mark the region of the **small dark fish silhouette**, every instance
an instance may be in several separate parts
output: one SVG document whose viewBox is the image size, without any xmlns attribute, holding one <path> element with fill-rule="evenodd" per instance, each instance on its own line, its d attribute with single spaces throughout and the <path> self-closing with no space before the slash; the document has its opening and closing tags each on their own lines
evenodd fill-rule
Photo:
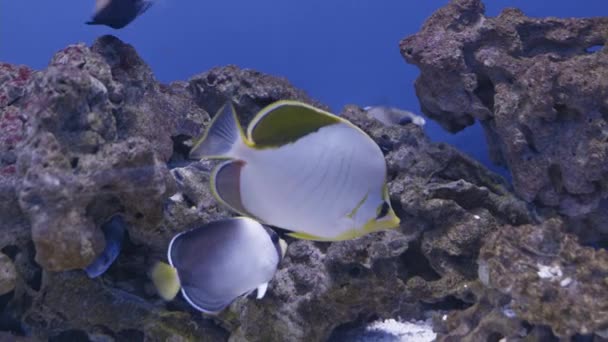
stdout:
<svg viewBox="0 0 608 342">
<path fill-rule="evenodd" d="M 95 278 L 106 272 L 119 255 L 121 250 L 126 228 L 126 224 L 122 216 L 116 215 L 103 225 L 102 226 L 106 242 L 106 246 L 103 252 L 95 261 L 85 268 L 87 275 L 91 278 Z"/>
<path fill-rule="evenodd" d="M 85 23 L 89 25 L 105 25 L 116 29 L 120 29 L 126 26 L 136 18 L 142 14 L 152 6 L 153 2 L 152 0 L 96 0 L 95 12 L 91 21 Z"/>
</svg>

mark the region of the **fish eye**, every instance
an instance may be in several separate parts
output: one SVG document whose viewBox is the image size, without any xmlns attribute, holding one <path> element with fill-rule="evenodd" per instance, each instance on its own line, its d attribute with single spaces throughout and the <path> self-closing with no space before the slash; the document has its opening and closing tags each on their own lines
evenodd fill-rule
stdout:
<svg viewBox="0 0 608 342">
<path fill-rule="evenodd" d="M 385 200 L 379 208 L 378 214 L 376 218 L 377 219 L 379 219 L 387 215 L 389 210 L 390 205 L 389 207 L 388 201 L 387 203 Z"/>
</svg>

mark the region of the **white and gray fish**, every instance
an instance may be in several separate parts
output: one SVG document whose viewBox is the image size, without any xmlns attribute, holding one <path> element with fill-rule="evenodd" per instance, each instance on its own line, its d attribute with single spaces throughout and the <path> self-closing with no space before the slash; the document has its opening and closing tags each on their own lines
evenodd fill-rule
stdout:
<svg viewBox="0 0 608 342">
<path fill-rule="evenodd" d="M 95 12 L 91 20 L 85 23 L 89 25 L 105 25 L 115 29 L 120 29 L 126 26 L 136 18 L 141 15 L 151 7 L 154 2 L 153 0 L 96 0 Z"/>
<path fill-rule="evenodd" d="M 241 215 L 252 217 L 263 223 L 291 231 L 288 235 L 302 239 L 328 241 L 352 239 L 368 233 L 398 227 L 400 221 L 391 207 L 386 181 L 386 163 L 382 152 L 377 144 L 363 131 L 345 119 L 304 103 L 293 101 L 278 101 L 262 109 L 248 126 L 247 135 L 242 131 L 232 104 L 227 104 L 218 111 L 204 135 L 195 145 L 189 154 L 191 158 L 229 159 L 214 169 L 210 180 L 212 190 L 217 200 Z"/>
<path fill-rule="evenodd" d="M 236 299 L 249 294 L 256 290 L 258 300 L 264 297 L 269 282 L 273 277 L 288 246 L 272 229 L 265 227 L 253 219 L 244 217 L 235 217 L 212 222 L 197 228 L 177 234 L 170 243 L 167 255 L 170 265 L 160 262 L 155 265 L 150 275 L 160 295 L 166 300 L 171 300 L 176 296 L 180 289 L 185 300 L 196 309 L 208 314 L 218 314 Z"/>
<path fill-rule="evenodd" d="M 367 113 L 371 117 L 379 121 L 388 126 L 395 125 L 404 125 L 410 123 L 423 127 L 426 123 L 426 120 L 421 116 L 408 111 L 397 108 L 384 106 L 368 106 L 363 108 Z"/>
</svg>

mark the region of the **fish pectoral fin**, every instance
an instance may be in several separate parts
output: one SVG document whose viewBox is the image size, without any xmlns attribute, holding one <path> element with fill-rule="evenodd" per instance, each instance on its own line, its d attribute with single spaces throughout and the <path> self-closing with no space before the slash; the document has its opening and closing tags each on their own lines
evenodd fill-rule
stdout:
<svg viewBox="0 0 608 342">
<path fill-rule="evenodd" d="M 139 7 L 137 15 L 139 16 L 141 15 L 149 9 L 153 4 L 153 2 L 151 1 L 143 1 L 140 8 Z"/>
<path fill-rule="evenodd" d="M 249 139 L 259 148 L 277 147 L 297 141 L 298 139 L 323 127 L 342 122 L 338 116 L 301 102 L 295 101 L 284 100 L 278 101 L 262 109 L 254 118 L 249 125 L 247 134 Z"/>
<path fill-rule="evenodd" d="M 110 4 L 111 0 L 96 0 L 95 5 L 95 12 L 98 12 L 104 9 Z"/>
<path fill-rule="evenodd" d="M 258 299 L 262 299 L 267 291 L 268 287 L 268 282 L 262 284 L 257 287 L 257 294 L 256 298 Z"/>
<path fill-rule="evenodd" d="M 231 209 L 231 210 L 244 216 L 255 217 L 248 212 L 241 201 L 240 176 L 242 168 L 245 166 L 245 162 L 238 160 L 228 160 L 217 166 L 213 171 L 210 178 L 211 188 L 214 197 L 221 203 Z"/>
</svg>

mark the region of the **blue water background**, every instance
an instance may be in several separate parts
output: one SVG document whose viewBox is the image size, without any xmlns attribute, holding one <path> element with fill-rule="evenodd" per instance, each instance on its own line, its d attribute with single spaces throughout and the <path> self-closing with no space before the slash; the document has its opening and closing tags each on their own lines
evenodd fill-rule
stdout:
<svg viewBox="0 0 608 342">
<path fill-rule="evenodd" d="M 91 43 L 102 34 L 112 34 L 135 47 L 162 82 L 185 79 L 216 66 L 232 64 L 286 77 L 296 86 L 305 90 L 313 97 L 327 104 L 337 113 L 346 104 L 366 105 L 385 104 L 421 113 L 412 83 L 419 73 L 416 67 L 406 64 L 399 53 L 398 44 L 403 37 L 417 32 L 426 18 L 448 1 L 428 0 L 309 0 L 305 1 L 233 0 L 160 0 L 146 13 L 124 29 L 116 30 L 103 26 L 83 25 L 93 12 L 94 0 L 0 0 L 0 61 L 28 65 L 36 69 L 44 68 L 54 53 L 68 45 L 78 42 Z M 608 15 L 608 0 L 487 0 L 486 5 L 488 15 L 497 15 L 504 7 L 518 7 L 531 16 L 579 17 Z M 505 170 L 491 165 L 481 127 L 477 124 L 456 135 L 445 132 L 434 122 L 427 120 L 426 130 L 431 139 L 452 144 L 496 171 L 506 175 Z"/>
</svg>

